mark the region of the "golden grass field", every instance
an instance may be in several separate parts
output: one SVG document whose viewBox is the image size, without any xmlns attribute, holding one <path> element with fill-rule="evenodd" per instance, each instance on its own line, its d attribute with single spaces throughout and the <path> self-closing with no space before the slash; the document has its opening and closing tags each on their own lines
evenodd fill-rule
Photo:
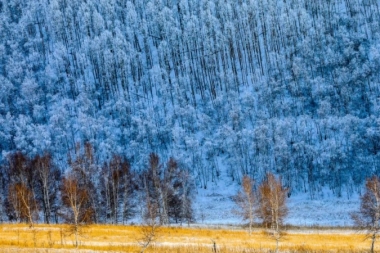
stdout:
<svg viewBox="0 0 380 253">
<path fill-rule="evenodd" d="M 79 249 L 75 249 L 72 235 L 67 234 L 67 225 L 36 225 L 33 229 L 24 224 L 1 224 L 0 229 L 0 252 L 118 252 L 141 252 L 141 247 L 138 242 L 141 235 L 141 227 L 133 226 L 93 225 L 85 228 L 81 237 Z M 156 252 L 160 253 L 173 252 L 180 253 L 201 252 L 213 252 L 213 241 L 219 253 L 246 252 L 269 252 L 275 248 L 275 241 L 262 230 L 256 230 L 250 235 L 244 229 L 220 229 L 173 227 L 160 227 L 158 233 L 158 239 L 144 252 Z M 295 230 L 287 233 L 280 243 L 280 252 L 363 252 L 368 251 L 371 242 L 365 239 L 363 234 L 342 230 L 338 231 L 328 230 Z"/>
</svg>

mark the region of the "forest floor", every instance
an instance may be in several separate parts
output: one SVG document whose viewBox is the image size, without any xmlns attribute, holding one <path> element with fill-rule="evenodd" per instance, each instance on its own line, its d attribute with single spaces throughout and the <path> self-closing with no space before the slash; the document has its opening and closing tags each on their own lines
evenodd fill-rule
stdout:
<svg viewBox="0 0 380 253">
<path fill-rule="evenodd" d="M 68 225 L 49 225 L 39 224 L 31 228 L 25 224 L 1 224 L 0 229 L 0 252 L 81 252 L 142 252 L 142 227 L 136 226 L 93 225 L 82 228 L 78 249 L 75 248 L 74 236 L 70 234 Z M 145 252 L 179 252 L 183 253 L 198 252 L 224 253 L 235 252 L 269 252 L 275 249 L 275 240 L 263 229 L 255 228 L 251 235 L 242 228 L 232 226 L 219 228 L 192 225 L 191 227 L 161 227 L 157 229 L 155 238 Z M 351 229 L 305 228 L 292 228 L 285 233 L 279 244 L 281 252 L 362 252 L 368 250 L 371 241 L 365 239 L 365 235 Z"/>
</svg>

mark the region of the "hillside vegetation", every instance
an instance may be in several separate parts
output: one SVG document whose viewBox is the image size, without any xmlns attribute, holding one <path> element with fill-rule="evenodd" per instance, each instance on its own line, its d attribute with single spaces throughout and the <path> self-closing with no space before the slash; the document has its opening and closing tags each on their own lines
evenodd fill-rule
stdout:
<svg viewBox="0 0 380 253">
<path fill-rule="evenodd" d="M 128 158 L 132 169 L 139 171 L 147 167 L 148 154 L 155 152 L 166 161 L 170 157 L 174 157 L 182 167 L 190 171 L 198 187 L 206 188 L 213 182 L 220 180 L 239 181 L 245 173 L 260 182 L 268 170 L 280 175 L 290 194 L 307 190 L 312 198 L 326 185 L 338 196 L 360 190 L 366 177 L 380 172 L 380 106 L 380 12 L 378 0 L 283 0 L 91 0 L 81 1 L 59 0 L 0 0 L 0 159 L 5 163 L 9 154 L 20 151 L 30 157 L 49 151 L 60 172 L 68 168 L 68 154 L 75 155 L 77 143 L 92 143 L 98 173 L 103 162 L 109 162 L 114 153 Z"/>
</svg>

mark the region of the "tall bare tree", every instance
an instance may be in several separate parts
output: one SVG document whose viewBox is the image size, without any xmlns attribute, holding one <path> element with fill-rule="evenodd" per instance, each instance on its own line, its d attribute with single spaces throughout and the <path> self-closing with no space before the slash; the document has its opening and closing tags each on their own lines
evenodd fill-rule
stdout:
<svg viewBox="0 0 380 253">
<path fill-rule="evenodd" d="M 128 160 L 117 155 L 114 155 L 109 163 L 105 163 L 102 170 L 102 200 L 105 204 L 103 208 L 106 217 L 110 219 L 112 223 L 117 224 L 122 218 L 122 222 L 125 223 L 126 219 L 131 215 L 133 206 L 131 202 L 131 194 L 133 190 L 134 185 L 133 180 L 133 176 L 130 169 L 130 165 Z"/>
<path fill-rule="evenodd" d="M 141 228 L 140 237 L 138 238 L 138 242 L 141 246 L 141 250 L 140 253 L 142 253 L 157 240 L 159 236 L 159 232 L 161 225 L 159 220 L 159 216 L 158 207 L 157 203 L 151 201 L 150 198 L 148 191 L 146 194 L 146 208 L 143 219 L 144 223 L 142 227 Z"/>
<path fill-rule="evenodd" d="M 183 172 L 180 177 L 180 179 L 182 183 L 182 187 L 180 191 L 180 196 L 181 214 L 180 216 L 181 220 L 181 224 L 182 226 L 182 222 L 186 221 L 189 227 L 190 223 L 194 220 L 194 212 L 192 206 L 193 186 L 194 188 L 193 182 L 190 177 L 189 172 Z"/>
<path fill-rule="evenodd" d="M 186 171 L 181 169 L 177 162 L 174 158 L 170 158 L 165 167 L 160 162 L 157 154 L 152 153 L 150 156 L 149 166 L 143 175 L 143 183 L 146 194 L 149 194 L 149 205 L 157 204 L 159 217 L 161 224 L 169 224 L 172 220 L 176 223 L 186 221 L 189 223 L 193 218 L 192 203 L 191 199 L 192 191 L 192 186 L 193 186 L 191 178 Z"/>
<path fill-rule="evenodd" d="M 242 179 L 242 190 L 239 191 L 233 198 L 234 202 L 239 206 L 239 210 L 236 210 L 237 214 L 239 214 L 244 220 L 248 220 L 249 222 L 249 234 L 251 234 L 252 230 L 252 228 L 255 216 L 255 203 L 256 205 L 255 195 L 253 189 L 253 181 L 248 175 L 244 175 Z"/>
<path fill-rule="evenodd" d="M 80 186 L 77 179 L 72 175 L 63 178 L 61 191 L 62 197 L 62 202 L 64 208 L 61 213 L 64 219 L 70 224 L 69 233 L 74 234 L 75 238 L 75 246 L 78 247 L 79 237 L 83 232 L 82 228 L 85 225 L 93 222 L 94 218 L 94 212 L 90 205 L 90 198 L 89 193 L 87 189 Z"/>
<path fill-rule="evenodd" d="M 99 182 L 98 178 L 100 177 L 99 172 L 99 168 L 96 162 L 94 151 L 92 144 L 87 142 L 82 146 L 78 142 L 76 146 L 74 160 L 70 156 L 68 162 L 72 170 L 72 174 L 75 178 L 78 184 L 81 189 L 85 189 L 88 193 L 89 197 L 88 201 L 88 205 L 91 205 L 92 209 L 95 214 L 95 222 L 99 221 L 99 205 L 98 207 L 99 199 L 99 188 L 97 184 Z"/>
<path fill-rule="evenodd" d="M 17 218 L 21 221 L 25 221 L 29 223 L 30 227 L 34 227 L 34 220 L 38 218 L 37 210 L 38 212 L 37 204 L 32 191 L 25 184 L 21 183 L 16 183 L 11 185 L 10 184 L 8 198 L 11 205 L 15 213 Z"/>
<path fill-rule="evenodd" d="M 276 178 L 273 174 L 269 173 L 266 176 L 266 178 L 260 186 L 259 191 L 260 196 L 259 200 L 258 217 L 262 219 L 264 225 L 268 228 L 271 235 L 276 241 L 276 252 L 278 252 L 278 246 L 279 242 L 283 235 L 282 227 L 284 219 L 288 213 L 288 209 L 286 205 L 286 201 L 288 189 L 284 188 L 281 183 L 281 180 Z"/>
<path fill-rule="evenodd" d="M 179 164 L 174 158 L 170 158 L 166 165 L 164 168 L 164 177 L 162 185 L 165 190 L 167 203 L 169 221 L 172 220 L 176 223 L 180 222 L 182 224 L 185 220 L 189 224 L 193 219 L 192 200 L 191 202 L 192 191 L 193 187 L 191 178 L 186 170 L 181 169 Z"/>
<path fill-rule="evenodd" d="M 43 210 L 44 214 L 44 220 L 48 225 L 51 221 L 51 217 L 56 206 L 56 201 L 58 186 L 60 179 L 61 173 L 53 164 L 51 155 L 49 153 L 45 153 L 43 156 L 37 155 L 32 161 L 32 167 L 36 172 L 36 180 L 37 188 L 36 192 L 38 192 L 37 197 L 42 205 Z"/>
<path fill-rule="evenodd" d="M 367 238 L 371 238 L 371 253 L 375 252 L 374 251 L 375 242 L 380 231 L 380 180 L 378 176 L 374 176 L 367 179 L 365 187 L 365 193 L 361 197 L 361 201 L 360 210 L 352 214 L 352 218 L 355 224 L 359 227 L 367 230 Z"/>
<path fill-rule="evenodd" d="M 147 198 L 147 206 L 157 206 L 157 210 L 159 215 L 160 223 L 163 224 L 168 224 L 169 222 L 168 212 L 167 189 L 163 181 L 163 167 L 160 163 L 160 160 L 158 155 L 154 153 L 151 153 L 149 159 L 149 165 L 148 169 L 143 176 L 144 178 L 144 186 L 146 194 L 149 194 L 149 198 Z"/>
<path fill-rule="evenodd" d="M 7 156 L 8 160 L 8 173 L 9 179 L 8 196 L 6 202 L 7 209 L 7 213 L 9 218 L 14 218 L 19 221 L 24 221 L 29 223 L 31 227 L 34 225 L 34 220 L 38 219 L 37 207 L 37 203 L 35 194 L 34 190 L 35 182 L 35 172 L 32 168 L 30 158 L 20 152 L 16 152 Z"/>
</svg>

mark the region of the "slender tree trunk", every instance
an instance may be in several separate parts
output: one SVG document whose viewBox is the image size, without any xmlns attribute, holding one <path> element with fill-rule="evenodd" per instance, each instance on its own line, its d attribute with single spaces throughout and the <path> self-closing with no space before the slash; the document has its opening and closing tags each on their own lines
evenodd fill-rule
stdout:
<svg viewBox="0 0 380 253">
<path fill-rule="evenodd" d="M 78 248 L 78 226 L 79 225 L 75 224 L 75 232 L 74 230 L 75 234 L 75 247 Z"/>
<path fill-rule="evenodd" d="M 369 252 L 374 253 L 374 248 L 376 237 L 376 233 L 373 233 L 372 237 L 371 250 L 371 251 Z"/>
<path fill-rule="evenodd" d="M 276 247 L 275 252 L 278 253 L 279 239 L 280 238 L 276 238 Z"/>
<path fill-rule="evenodd" d="M 44 208 L 45 222 L 48 224 L 50 224 L 50 215 L 51 211 L 49 197 L 48 186 L 46 180 L 44 180 L 43 190 L 44 198 Z"/>
</svg>

